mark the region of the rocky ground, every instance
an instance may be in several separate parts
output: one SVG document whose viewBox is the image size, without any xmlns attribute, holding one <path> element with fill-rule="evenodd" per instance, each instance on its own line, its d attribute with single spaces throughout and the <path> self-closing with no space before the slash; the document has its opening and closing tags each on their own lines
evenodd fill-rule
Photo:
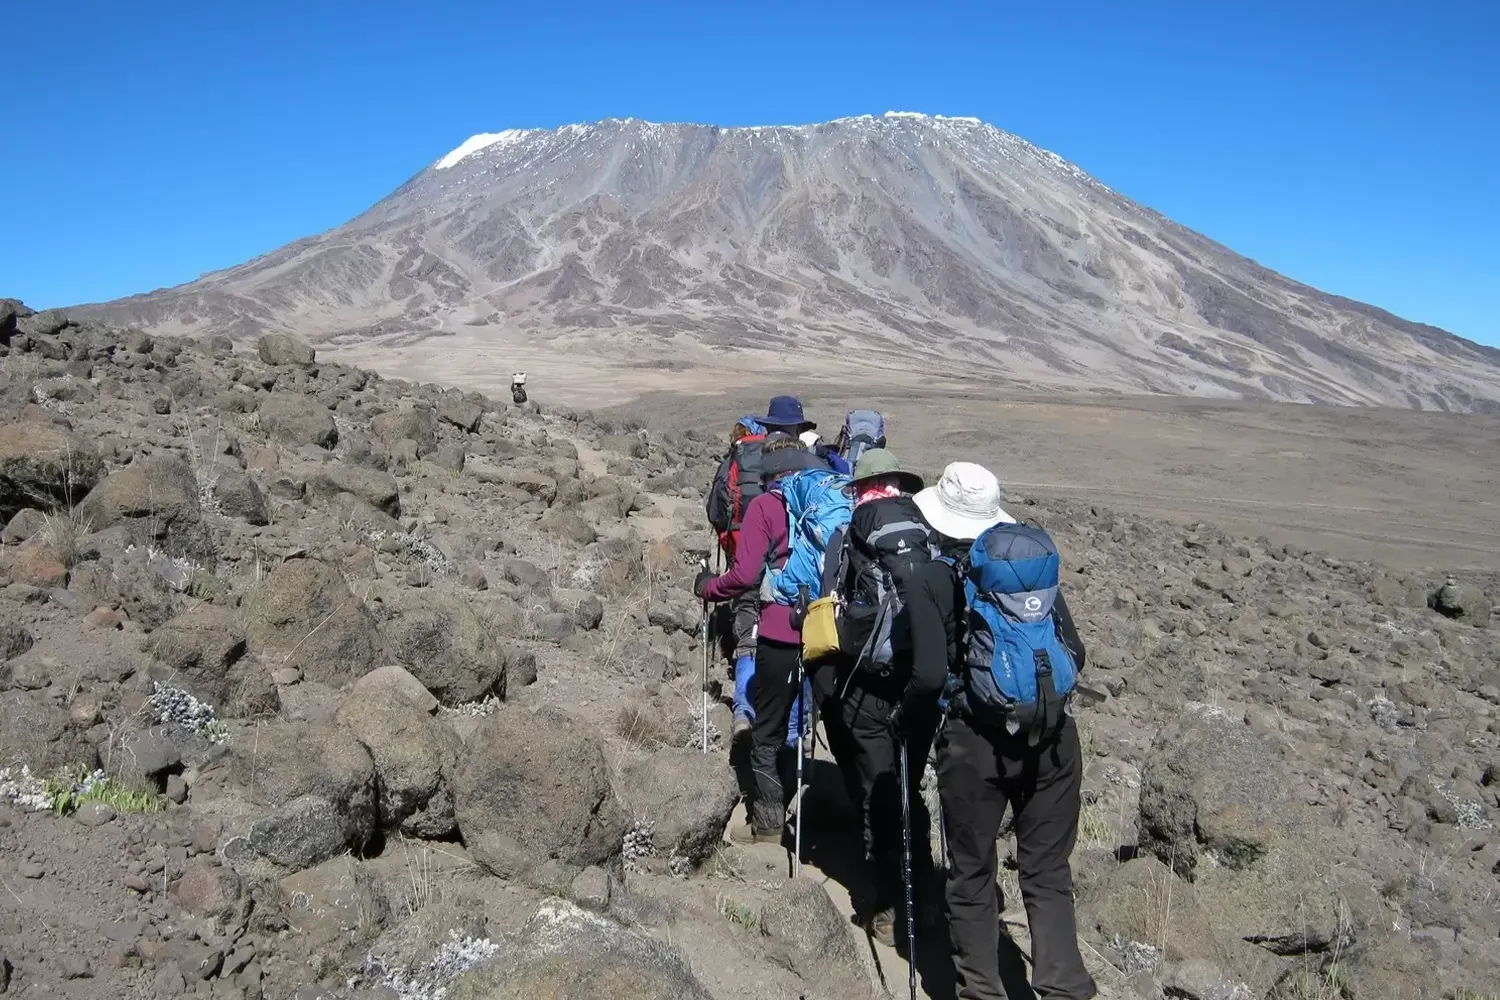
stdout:
<svg viewBox="0 0 1500 1000">
<path fill-rule="evenodd" d="M 325 363 L 296 339 L 272 336 L 247 355 L 223 343 L 155 339 L 0 304 L 0 874 L 0 991 L 20 997 L 481 998 L 590 995 L 689 998 L 869 997 L 904 992 L 905 965 L 848 923 L 848 896 L 859 893 L 833 780 L 817 769 L 806 875 L 789 880 L 784 852 L 723 842 L 737 796 L 722 742 L 728 709 L 716 698 L 708 717 L 713 751 L 701 755 L 699 608 L 688 589 L 697 552 L 709 543 L 699 515 L 720 428 L 647 431 L 625 420 L 501 402 Z M 1088 757 L 1084 832 L 1075 857 L 1083 948 L 1106 996 L 1303 999 L 1487 996 L 1500 978 L 1500 624 L 1490 624 L 1500 577 L 1401 571 L 1074 502 L 1011 500 L 1058 536 L 1103 704 L 1080 712 Z M 952 995 L 940 937 L 928 938 L 916 956 L 927 996 Z M 1009 871 L 1006 915 L 1021 954 L 1029 942 Z"/>
</svg>

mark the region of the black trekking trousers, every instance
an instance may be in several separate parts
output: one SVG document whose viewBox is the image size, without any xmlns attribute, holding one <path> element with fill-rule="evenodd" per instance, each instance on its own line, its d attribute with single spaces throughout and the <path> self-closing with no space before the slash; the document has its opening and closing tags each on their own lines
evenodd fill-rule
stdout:
<svg viewBox="0 0 1500 1000">
<path fill-rule="evenodd" d="M 860 788 L 861 835 L 874 898 L 857 907 L 864 917 L 902 901 L 902 862 L 903 840 L 899 753 L 900 743 L 889 723 L 897 704 L 860 685 L 857 677 L 839 702 L 841 720 L 851 739 L 854 769 Z M 923 891 L 931 879 L 930 818 L 919 787 L 933 736 L 930 726 L 923 731 L 912 731 L 908 737 L 908 759 L 913 878 L 918 889 Z"/>
<path fill-rule="evenodd" d="M 760 611 L 759 596 L 757 592 L 751 592 L 732 599 L 729 605 L 732 610 L 733 649 L 732 662 L 742 656 L 755 654 L 757 646 L 757 634 Z"/>
<path fill-rule="evenodd" d="M 954 715 L 938 738 L 939 789 L 951 866 L 946 887 L 952 941 L 960 1000 L 1007 1000 L 999 972 L 999 920 L 1003 902 L 997 883 L 997 839 L 1007 802 L 1013 809 L 1021 892 L 1030 927 L 1033 960 L 1032 985 L 1040 1000 L 1087 1000 L 1096 994 L 1095 984 L 1084 965 L 1078 948 L 1070 859 L 1078 829 L 1082 764 L 1076 724 L 1068 716 L 1056 733 L 1031 747 L 1026 736 L 979 728 Z"/>
<path fill-rule="evenodd" d="M 755 712 L 749 758 L 751 778 L 747 784 L 750 795 L 747 809 L 752 827 L 760 834 L 781 831 L 785 824 L 784 781 L 789 764 L 795 766 L 795 753 L 787 753 L 786 742 L 790 713 L 795 697 L 796 678 L 801 651 L 799 646 L 777 642 L 761 637 L 756 645 L 756 667 L 749 691 L 750 702 Z"/>
</svg>

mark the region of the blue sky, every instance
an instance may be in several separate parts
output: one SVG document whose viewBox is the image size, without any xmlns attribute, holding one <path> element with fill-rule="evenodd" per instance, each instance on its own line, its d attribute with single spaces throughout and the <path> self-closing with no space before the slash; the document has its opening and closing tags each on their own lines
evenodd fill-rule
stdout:
<svg viewBox="0 0 1500 1000">
<path fill-rule="evenodd" d="M 8 126 L 0 169 L 0 291 L 41 307 L 104 299 L 182 282 L 346 221 L 472 133 L 626 116 L 733 124 L 791 124 L 896 109 L 981 117 L 1072 159 L 1111 187 L 1292 277 L 1491 344 L 1500 344 L 1500 75 L 1493 47 L 1500 34 L 1500 4 L 1379 0 L 1013 3 L 780 2 L 500 3 L 272 0 L 253 3 L 59 1 L 8 5 L 0 21 L 12 55 L 0 71 L 0 120 Z"/>
</svg>

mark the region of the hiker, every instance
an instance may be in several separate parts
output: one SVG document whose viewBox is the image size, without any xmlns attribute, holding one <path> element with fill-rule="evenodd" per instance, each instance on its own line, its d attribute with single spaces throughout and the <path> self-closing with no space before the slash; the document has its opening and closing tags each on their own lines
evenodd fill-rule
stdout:
<svg viewBox="0 0 1500 1000">
<path fill-rule="evenodd" d="M 745 506 L 762 491 L 760 459 L 767 428 L 755 416 L 740 417 L 731 430 L 729 448 L 711 486 L 707 503 L 708 517 L 718 536 L 720 550 L 728 564 L 733 565 Z M 747 691 L 753 674 L 759 606 L 756 594 L 752 590 L 730 601 L 731 629 L 730 655 L 734 680 L 732 741 L 742 739 L 749 731 L 755 714 Z"/>
<path fill-rule="evenodd" d="M 732 839 L 763 843 L 780 843 L 785 821 L 782 769 L 786 764 L 787 732 L 796 692 L 801 640 L 793 621 L 793 607 L 764 596 L 766 571 L 784 568 L 791 553 L 786 502 L 773 487 L 785 475 L 810 469 L 817 459 L 805 450 L 794 435 L 811 427 L 795 397 L 774 397 L 761 424 L 784 433 L 768 435 L 761 443 L 759 455 L 763 491 L 747 504 L 739 530 L 734 558 L 728 571 L 718 577 L 705 569 L 695 581 L 695 594 L 709 601 L 724 601 L 760 591 L 754 674 L 747 691 L 754 716 L 749 732 L 751 781 L 747 791 L 749 823 L 745 831 L 733 831 Z"/>
<path fill-rule="evenodd" d="M 1086 655 L 1057 582 L 1056 550 L 1044 530 L 1018 524 L 1002 507 L 1000 484 L 990 472 L 969 462 L 947 466 L 938 484 L 917 494 L 914 501 L 933 530 L 943 557 L 919 568 L 908 585 L 907 602 L 913 645 L 913 676 L 896 723 L 909 729 L 933 715 L 948 684 L 954 691 L 945 724 L 937 739 L 939 792 L 950 863 L 946 892 L 959 999 L 1004 1000 L 998 954 L 1002 901 L 996 886 L 997 839 L 1007 803 L 1012 807 L 1021 890 L 1032 934 L 1032 987 L 1041 998 L 1089 1000 L 1097 991 L 1078 950 L 1069 859 L 1078 829 L 1082 764 L 1077 730 L 1063 698 L 1036 697 L 1036 710 L 1023 715 L 1021 701 L 999 707 L 991 651 L 1009 637 L 997 633 L 1034 617 L 1025 645 L 1048 652 L 1049 671 L 1034 670 L 1031 676 L 1039 692 L 1071 684 Z M 978 573 L 972 604 L 965 594 L 965 579 Z"/>
<path fill-rule="evenodd" d="M 923 488 L 922 477 L 904 470 L 892 451 L 871 448 L 861 454 L 853 476 L 854 511 L 834 567 L 825 566 L 825 593 L 837 589 L 844 609 L 839 640 L 845 654 L 835 716 L 849 738 L 856 789 L 852 791 L 861 819 L 861 834 L 871 894 L 856 904 L 856 919 L 877 939 L 891 947 L 895 944 L 898 904 L 902 899 L 903 824 L 899 760 L 900 740 L 905 738 L 913 776 L 909 783 L 913 851 L 912 868 L 925 919 L 939 910 L 929 846 L 929 817 L 917 786 L 937 724 L 937 712 L 928 710 L 899 732 L 890 722 L 903 702 L 912 673 L 912 649 L 906 616 L 899 611 L 910 575 L 937 555 L 930 541 L 931 532 L 912 496 Z"/>
<path fill-rule="evenodd" d="M 526 403 L 528 398 L 525 388 L 526 376 L 526 372 L 517 372 L 513 374 L 511 389 L 513 401 L 516 405 L 522 405 Z"/>
<path fill-rule="evenodd" d="M 848 411 L 843 425 L 836 439 L 834 448 L 851 467 L 857 464 L 859 457 L 868 449 L 885 448 L 887 444 L 883 414 L 866 408 Z"/>
<path fill-rule="evenodd" d="M 852 467 L 835 448 L 823 442 L 821 436 L 816 430 L 806 430 L 798 437 L 806 449 L 825 461 L 832 470 L 842 475 L 848 476 L 852 474 Z"/>
</svg>

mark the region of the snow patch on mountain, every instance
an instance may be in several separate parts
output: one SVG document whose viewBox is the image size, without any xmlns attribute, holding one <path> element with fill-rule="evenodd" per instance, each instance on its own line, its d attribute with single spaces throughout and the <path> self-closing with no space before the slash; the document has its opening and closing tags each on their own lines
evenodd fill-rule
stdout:
<svg viewBox="0 0 1500 1000">
<path fill-rule="evenodd" d="M 495 133 L 483 133 L 472 136 L 433 164 L 436 169 L 448 169 L 469 156 L 501 143 L 510 143 L 525 137 L 528 131 L 523 129 L 510 129 Z"/>
</svg>

